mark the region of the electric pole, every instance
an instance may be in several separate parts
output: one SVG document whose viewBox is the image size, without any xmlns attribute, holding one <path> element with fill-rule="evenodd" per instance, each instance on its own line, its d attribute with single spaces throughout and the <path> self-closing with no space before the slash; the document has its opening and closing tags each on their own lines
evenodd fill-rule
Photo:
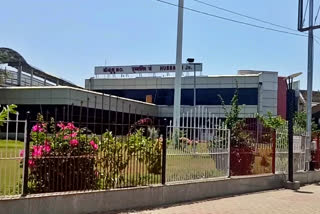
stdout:
<svg viewBox="0 0 320 214">
<path fill-rule="evenodd" d="M 307 161 L 310 162 L 311 158 L 311 153 L 312 131 L 312 99 L 313 79 L 313 65 L 314 53 L 314 49 L 313 26 L 313 0 L 309 0 L 309 26 L 310 28 L 308 32 L 308 66 L 307 87 L 307 135 L 308 139 L 307 148 Z M 309 168 L 309 164 L 307 164 L 307 171 Z"/>
<path fill-rule="evenodd" d="M 175 76 L 174 97 L 174 105 L 173 120 L 173 124 L 174 128 L 178 128 L 180 125 L 180 119 L 181 99 L 181 88 L 182 68 L 182 50 L 183 30 L 183 20 L 184 0 L 179 0 L 178 15 L 177 35 L 177 39 L 176 60 L 176 71 Z"/>
</svg>

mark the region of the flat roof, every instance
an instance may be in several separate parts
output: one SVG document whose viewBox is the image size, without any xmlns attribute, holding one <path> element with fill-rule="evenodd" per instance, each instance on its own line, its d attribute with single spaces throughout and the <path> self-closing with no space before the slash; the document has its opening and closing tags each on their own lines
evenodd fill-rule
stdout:
<svg viewBox="0 0 320 214">
<path fill-rule="evenodd" d="M 72 87 L 68 86 L 27 86 L 19 87 L 15 86 L 11 87 L 11 86 L 9 87 L 4 87 L 0 88 L 0 92 L 2 90 L 23 90 L 30 89 L 38 90 L 45 89 L 69 89 L 77 91 L 79 91 L 87 93 L 92 94 L 103 96 L 103 95 L 106 96 L 113 98 L 117 98 L 123 100 L 136 103 L 148 105 L 153 106 L 156 104 L 144 102 L 132 99 L 116 96 L 104 93 L 93 91 L 85 89 Z"/>
</svg>

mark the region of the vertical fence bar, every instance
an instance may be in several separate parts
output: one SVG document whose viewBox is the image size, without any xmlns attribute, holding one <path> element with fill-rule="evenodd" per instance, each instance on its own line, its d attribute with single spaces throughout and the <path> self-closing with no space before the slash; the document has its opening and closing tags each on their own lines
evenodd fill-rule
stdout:
<svg viewBox="0 0 320 214">
<path fill-rule="evenodd" d="M 117 170 L 114 174 L 114 181 L 116 181 L 117 181 L 117 182 L 115 182 L 114 183 L 113 188 L 116 188 L 118 183 L 118 179 L 117 180 L 117 176 L 119 176 L 119 168 L 118 164 L 119 160 L 119 153 L 117 149 L 115 149 L 114 152 L 114 168 L 115 166 Z M 118 98 L 120 97 L 116 97 L 115 113 L 115 133 L 114 137 L 115 141 L 115 147 L 117 144 L 117 140 L 118 142 L 117 135 L 118 119 Z"/>
<path fill-rule="evenodd" d="M 316 154 L 317 166 L 316 166 L 319 170 L 320 165 L 319 160 L 320 162 L 320 133 L 319 133 L 316 138 Z"/>
<path fill-rule="evenodd" d="M 94 124 L 93 122 L 94 127 L 93 131 L 96 135 L 96 119 L 97 105 L 97 96 L 95 96 L 94 112 Z"/>
<path fill-rule="evenodd" d="M 16 156 L 18 148 L 17 150 L 18 141 L 17 143 L 18 139 L 18 131 L 19 125 L 18 127 L 19 123 L 19 112 L 17 112 L 16 115 L 16 120 L 15 135 L 15 144 L 14 157 Z M 17 173 L 14 173 L 14 182 L 16 182 L 17 177 Z M 14 185 L 13 189 L 13 193 L 17 192 L 16 191 L 16 185 Z M 19 192 L 19 188 L 18 186 L 18 190 Z"/>
<path fill-rule="evenodd" d="M 87 100 L 86 113 L 86 141 L 85 141 L 87 144 L 88 137 L 88 133 L 89 119 L 89 102 L 90 100 L 88 96 Z"/>
<path fill-rule="evenodd" d="M 231 148 L 230 150 L 231 146 L 231 142 L 230 140 L 231 136 L 231 132 L 228 128 L 227 132 L 228 130 L 228 162 L 227 175 L 230 179 L 231 175 Z"/>
<path fill-rule="evenodd" d="M 161 180 L 163 186 L 164 185 L 166 184 L 166 166 L 167 150 L 167 134 L 165 133 L 163 138 L 162 151 L 163 149 L 162 154 L 162 176 Z M 167 131 L 167 128 L 166 129 Z"/>
<path fill-rule="evenodd" d="M 128 107 L 128 120 L 127 118 L 128 124 L 127 140 L 127 142 L 125 143 L 129 144 L 131 127 L 130 128 L 131 120 L 131 104 L 129 104 Z M 128 160 L 127 171 L 127 184 L 128 186 L 131 185 L 131 166 L 132 162 L 131 164 L 132 159 L 130 160 Z M 128 156 L 128 152 L 126 155 Z"/>
<path fill-rule="evenodd" d="M 25 131 L 26 136 L 25 137 L 26 141 L 25 142 L 25 150 L 24 157 L 23 174 L 23 181 L 22 192 L 22 196 L 26 196 L 28 193 L 28 169 L 29 155 L 30 149 L 29 151 L 30 143 L 30 133 L 31 129 L 30 116 L 30 112 L 27 112 L 26 118 Z"/>
<path fill-rule="evenodd" d="M 121 143 L 124 144 L 128 144 L 128 142 L 124 142 L 124 109 L 125 111 L 124 106 L 125 105 L 123 100 L 122 99 L 121 118 Z M 125 172 L 124 170 L 123 174 L 124 172 L 124 179 L 122 180 L 123 182 L 122 186 L 120 182 L 120 187 L 123 187 L 127 185 L 125 181 L 127 176 Z M 124 160 L 122 159 L 124 159 L 126 154 L 124 154 L 124 149 L 123 149 L 119 152 L 121 152 L 121 164 Z"/>
<path fill-rule="evenodd" d="M 275 174 L 276 168 L 275 170 L 276 166 L 276 132 L 277 131 L 273 130 L 272 135 L 272 151 L 273 149 L 272 154 L 273 154 L 272 157 L 272 173 Z"/>
</svg>

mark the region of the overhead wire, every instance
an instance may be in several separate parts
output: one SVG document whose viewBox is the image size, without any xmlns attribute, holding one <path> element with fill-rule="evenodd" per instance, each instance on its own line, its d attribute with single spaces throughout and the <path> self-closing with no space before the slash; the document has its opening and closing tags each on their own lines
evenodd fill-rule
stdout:
<svg viewBox="0 0 320 214">
<path fill-rule="evenodd" d="M 307 35 L 303 34 L 290 32 L 282 30 L 274 29 L 276 28 L 267 27 L 259 25 L 246 22 L 220 16 L 210 13 L 198 10 L 193 8 L 187 7 L 184 6 L 183 9 L 194 12 L 200 14 L 205 15 L 223 20 L 235 23 L 249 26 L 262 29 L 276 32 L 280 33 L 293 35 L 303 37 L 307 37 Z M 177 7 L 182 7 L 178 5 L 164 0 L 156 0 L 156 1 L 169 5 Z"/>
<path fill-rule="evenodd" d="M 234 11 L 221 7 L 215 5 L 199 0 L 192 0 L 194 1 L 208 6 L 211 7 L 227 12 L 243 17 L 260 22 L 271 25 L 273 25 L 273 26 L 285 29 L 296 32 L 300 32 L 296 29 L 284 26 L 279 24 L 273 23 L 269 21 L 263 20 L 259 18 L 257 18 L 247 15 Z M 314 34 L 314 39 L 320 39 L 320 37 L 315 35 Z M 317 12 L 317 16 L 319 16 L 318 15 L 320 11 L 320 4 Z M 306 32 L 302 32 L 307 35 L 308 33 Z M 320 44 L 317 40 L 316 42 L 320 45 Z M 315 19 L 315 23 L 316 21 Z"/>
<path fill-rule="evenodd" d="M 319 5 L 316 16 L 314 21 L 315 25 L 319 14 L 320 9 L 320 5 Z"/>
<path fill-rule="evenodd" d="M 199 0 L 192 0 L 194 1 L 201 4 L 206 5 L 210 7 L 216 8 L 216 9 L 220 10 L 233 14 L 246 18 L 256 21 L 271 25 L 288 30 L 292 31 L 297 32 L 297 30 L 292 28 L 288 27 L 278 24 L 273 23 L 269 21 L 264 20 L 257 18 L 241 13 L 234 11 L 218 6 Z"/>
<path fill-rule="evenodd" d="M 309 0 L 308 0 L 306 6 L 304 13 L 302 24 L 303 25 L 304 25 L 306 16 L 307 8 L 308 8 Z"/>
</svg>

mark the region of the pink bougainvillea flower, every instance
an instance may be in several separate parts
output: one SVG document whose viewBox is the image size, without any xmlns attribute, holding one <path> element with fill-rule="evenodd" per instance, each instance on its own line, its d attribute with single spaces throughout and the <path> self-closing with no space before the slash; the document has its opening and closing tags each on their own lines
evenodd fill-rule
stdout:
<svg viewBox="0 0 320 214">
<path fill-rule="evenodd" d="M 31 168 L 35 166 L 35 163 L 32 159 L 28 161 L 28 166 Z"/>
<path fill-rule="evenodd" d="M 49 140 L 45 140 L 44 143 L 44 145 L 50 145 L 50 141 Z"/>
<path fill-rule="evenodd" d="M 24 150 L 20 150 L 19 156 L 23 158 L 24 156 Z"/>
<path fill-rule="evenodd" d="M 77 133 L 75 132 L 73 133 L 72 134 L 71 132 L 70 137 L 73 138 L 77 136 Z"/>
<path fill-rule="evenodd" d="M 90 144 L 94 150 L 98 150 L 98 146 L 93 140 L 89 142 L 91 143 Z"/>
<path fill-rule="evenodd" d="M 41 124 L 37 124 L 33 126 L 32 129 L 33 132 L 42 132 L 45 130 L 43 129 Z"/>
<path fill-rule="evenodd" d="M 71 130 L 71 131 L 76 129 L 76 128 L 73 123 L 68 123 L 66 127 L 64 128 L 67 129 Z"/>
<path fill-rule="evenodd" d="M 33 146 L 33 150 L 32 155 L 34 157 L 41 157 L 43 154 L 43 146 L 42 145 L 40 146 Z"/>
<path fill-rule="evenodd" d="M 60 129 L 64 129 L 65 127 L 65 125 L 61 122 L 57 125 Z"/>
<path fill-rule="evenodd" d="M 49 153 L 51 150 L 51 146 L 50 145 L 46 145 L 44 146 L 43 147 L 43 151 L 46 151 L 44 152 Z"/>
<path fill-rule="evenodd" d="M 69 140 L 71 141 L 69 142 L 71 146 L 77 146 L 79 143 L 77 139 L 71 139 L 73 140 Z"/>
<path fill-rule="evenodd" d="M 71 138 L 69 137 L 71 136 L 67 135 L 62 138 L 65 140 L 67 140 Z"/>
</svg>

